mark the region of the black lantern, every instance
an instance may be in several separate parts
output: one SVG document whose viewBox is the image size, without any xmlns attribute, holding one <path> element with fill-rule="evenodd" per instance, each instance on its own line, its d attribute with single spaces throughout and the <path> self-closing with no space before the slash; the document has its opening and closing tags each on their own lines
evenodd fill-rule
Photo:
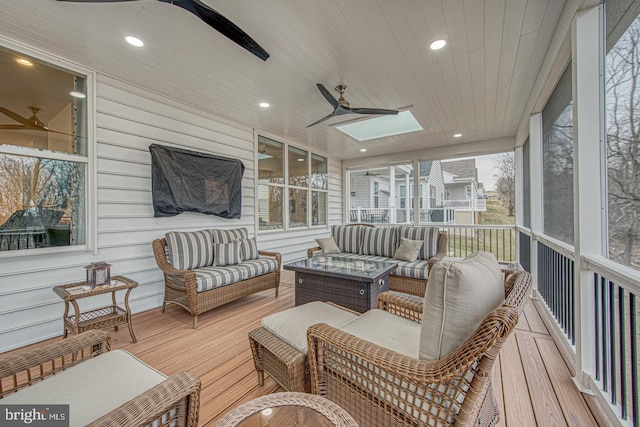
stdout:
<svg viewBox="0 0 640 427">
<path fill-rule="evenodd" d="M 86 281 L 88 285 L 92 287 L 104 285 L 110 283 L 110 269 L 111 265 L 103 261 L 101 262 L 92 263 L 89 265 L 85 266 L 86 270 Z"/>
</svg>

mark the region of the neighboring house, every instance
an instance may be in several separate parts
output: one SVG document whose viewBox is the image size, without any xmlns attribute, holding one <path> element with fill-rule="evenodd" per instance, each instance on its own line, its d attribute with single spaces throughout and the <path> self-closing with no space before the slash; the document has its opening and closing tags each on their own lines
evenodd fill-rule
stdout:
<svg viewBox="0 0 640 427">
<path fill-rule="evenodd" d="M 414 175 L 413 168 L 409 166 L 397 166 L 376 170 L 370 170 L 350 173 L 350 205 L 351 211 L 350 218 L 351 222 L 372 222 L 401 223 L 413 221 L 413 210 L 415 206 L 414 187 Z M 443 203 L 445 195 L 444 178 L 440 161 L 425 161 L 419 163 L 419 194 L 420 222 L 443 222 L 447 217 L 451 223 L 453 219 L 453 213 L 447 216 Z"/>
<path fill-rule="evenodd" d="M 481 221 L 481 212 L 486 211 L 486 202 L 484 196 L 484 188 L 483 184 L 478 182 L 478 176 L 475 159 L 458 160 L 446 162 L 442 162 L 446 199 L 444 204 L 448 207 L 456 210 L 456 223 L 461 224 L 479 224 Z"/>
</svg>

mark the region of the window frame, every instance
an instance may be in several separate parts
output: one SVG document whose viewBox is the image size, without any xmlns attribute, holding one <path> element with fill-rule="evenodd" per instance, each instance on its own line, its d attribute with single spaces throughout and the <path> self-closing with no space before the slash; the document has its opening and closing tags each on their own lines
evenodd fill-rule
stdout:
<svg viewBox="0 0 640 427">
<path fill-rule="evenodd" d="M 54 68 L 81 75 L 86 79 L 86 101 L 87 155 L 84 156 L 18 146 L 4 145 L 0 144 L 0 154 L 42 158 L 79 163 L 85 164 L 85 187 L 84 192 L 85 220 L 85 244 L 80 245 L 58 246 L 7 251 L 0 252 L 0 259 L 11 259 L 49 254 L 58 254 L 84 252 L 91 252 L 98 255 L 97 238 L 97 208 L 96 127 L 96 75 L 94 71 L 77 65 L 57 56 L 38 51 L 27 46 L 0 36 L 0 46 L 7 49 L 41 61 Z"/>
<path fill-rule="evenodd" d="M 309 150 L 270 134 L 256 131 L 254 134 L 254 150 L 256 170 L 255 177 L 255 192 L 256 196 L 255 211 L 255 229 L 257 234 L 265 234 L 281 232 L 300 231 L 314 229 L 329 228 L 329 215 L 328 209 L 329 203 L 329 193 L 330 189 L 329 178 L 329 157 L 316 151 Z M 271 183 L 259 183 L 258 151 L 261 137 L 283 144 L 283 184 Z M 259 222 L 259 215 L 258 190 L 260 185 L 278 187 L 283 191 L 282 216 L 283 225 L 282 228 L 267 229 L 261 230 Z M 297 150 L 304 151 L 306 155 L 307 186 L 298 186 L 290 184 L 289 179 L 289 160 L 290 148 Z M 296 226 L 292 227 L 290 224 L 290 190 L 306 191 L 306 226 Z M 314 188 L 311 181 L 312 169 L 312 159 L 314 155 L 325 159 L 327 166 L 327 189 Z M 326 224 L 313 225 L 312 200 L 314 192 L 327 194 L 325 208 L 325 214 Z"/>
</svg>

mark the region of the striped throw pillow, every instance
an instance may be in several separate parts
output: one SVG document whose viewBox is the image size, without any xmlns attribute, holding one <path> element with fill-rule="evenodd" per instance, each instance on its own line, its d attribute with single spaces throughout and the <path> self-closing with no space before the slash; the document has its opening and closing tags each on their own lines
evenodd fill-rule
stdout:
<svg viewBox="0 0 640 427">
<path fill-rule="evenodd" d="M 241 251 L 241 244 L 238 240 L 230 243 L 213 243 L 214 255 L 213 266 L 225 266 L 238 264 L 242 262 Z"/>
<path fill-rule="evenodd" d="M 213 262 L 213 240 L 210 230 L 203 230 L 192 232 L 169 232 L 165 234 L 168 250 L 168 260 L 173 267 L 180 270 L 190 270 L 211 265 Z"/>
<path fill-rule="evenodd" d="M 248 239 L 248 232 L 246 228 L 239 228 L 235 229 L 227 230 L 212 229 L 211 232 L 213 236 L 213 241 L 216 243 L 229 243 L 236 240 Z"/>
<path fill-rule="evenodd" d="M 243 261 L 255 259 L 259 259 L 259 256 L 256 239 L 255 237 L 250 239 L 245 239 L 239 240 L 240 245 L 241 257 Z"/>
<path fill-rule="evenodd" d="M 379 228 L 365 227 L 363 229 L 362 243 L 359 254 L 364 255 L 372 255 L 390 257 L 394 257 L 396 246 L 396 227 L 383 227 Z"/>
</svg>

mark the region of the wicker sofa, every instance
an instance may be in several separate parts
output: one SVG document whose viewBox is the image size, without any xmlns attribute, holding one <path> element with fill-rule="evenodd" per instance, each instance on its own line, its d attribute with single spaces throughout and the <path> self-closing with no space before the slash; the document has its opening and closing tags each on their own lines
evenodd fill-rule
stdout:
<svg viewBox="0 0 640 427">
<path fill-rule="evenodd" d="M 4 405 L 20 405 L 47 406 L 55 404 L 69 405 L 69 425 L 107 426 L 169 425 L 195 427 L 198 422 L 200 387 L 200 380 L 186 370 L 168 378 L 123 350 L 110 351 L 111 342 L 108 332 L 92 330 L 42 347 L 7 356 L 0 360 L 0 403 Z"/>
<path fill-rule="evenodd" d="M 424 296 L 429 271 L 433 265 L 444 258 L 447 252 L 447 233 L 439 231 L 438 227 L 395 226 L 383 227 L 377 227 L 367 224 L 350 224 L 348 225 L 333 225 L 331 231 L 331 236 L 337 245 L 341 253 L 330 254 L 334 257 L 354 259 L 363 259 L 379 261 L 394 261 L 398 263 L 398 268 L 389 276 L 389 290 L 420 296 Z M 418 259 L 412 262 L 394 260 L 393 258 L 399 246 L 401 237 L 412 240 L 420 240 L 424 242 L 418 254 Z M 318 246 L 306 250 L 309 259 L 323 250 Z"/>
<path fill-rule="evenodd" d="M 280 281 L 281 254 L 276 252 L 258 251 L 255 238 L 249 239 L 246 227 L 228 230 L 209 229 L 192 232 L 169 232 L 162 238 L 153 241 L 153 251 L 158 267 L 163 271 L 165 284 L 163 311 L 168 303 L 176 304 L 186 309 L 193 316 L 193 329 L 197 327 L 199 314 L 257 292 L 273 288 L 277 298 Z"/>
</svg>

